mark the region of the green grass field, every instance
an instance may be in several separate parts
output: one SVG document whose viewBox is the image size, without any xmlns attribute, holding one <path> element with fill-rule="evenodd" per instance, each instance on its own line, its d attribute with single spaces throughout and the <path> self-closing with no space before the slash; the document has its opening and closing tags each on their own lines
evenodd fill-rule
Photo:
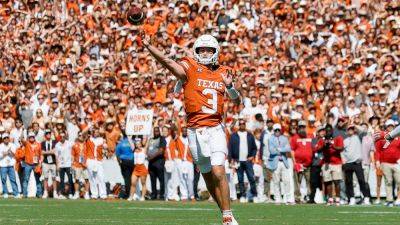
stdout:
<svg viewBox="0 0 400 225">
<path fill-rule="evenodd" d="M 26 199 L 22 200 L 8 199 L 0 199 L 0 224 L 95 224 L 124 224 L 181 225 L 221 225 L 220 215 L 215 205 L 207 202 L 194 203 L 156 202 L 149 201 L 145 202 L 130 202 L 117 200 L 113 201 L 55 200 Z M 312 225 L 345 224 L 354 225 L 359 224 L 366 225 L 375 224 L 379 225 L 390 224 L 400 224 L 400 208 L 389 208 L 381 206 L 359 207 L 351 207 L 343 206 L 339 207 L 320 205 L 310 205 L 278 206 L 270 204 L 237 204 L 233 205 L 234 214 L 241 225 L 287 224 L 294 225 Z"/>
</svg>

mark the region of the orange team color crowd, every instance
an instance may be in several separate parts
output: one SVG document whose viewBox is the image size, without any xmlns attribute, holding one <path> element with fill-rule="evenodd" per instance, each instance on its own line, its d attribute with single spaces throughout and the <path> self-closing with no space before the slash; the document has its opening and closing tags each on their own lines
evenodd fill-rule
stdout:
<svg viewBox="0 0 400 225">
<path fill-rule="evenodd" d="M 0 164 L 2 196 L 56 198 L 105 198 L 111 196 L 133 200 L 157 199 L 172 200 L 199 200 L 204 198 L 201 178 L 185 146 L 186 134 L 183 93 L 173 91 L 177 81 L 173 75 L 156 62 L 144 48 L 139 34 L 141 30 L 151 36 L 151 42 L 173 60 L 193 55 L 192 44 L 201 34 L 211 34 L 220 44 L 219 62 L 236 70 L 235 87 L 240 93 L 243 102 L 237 106 L 227 99 L 224 106 L 224 124 L 229 135 L 226 169 L 230 184 L 231 200 L 285 203 L 370 204 L 373 196 L 378 204 L 385 195 L 387 206 L 400 205 L 400 195 L 397 188 L 400 184 L 400 146 L 394 141 L 389 147 L 373 140 L 372 134 L 377 131 L 389 131 L 399 124 L 400 103 L 398 99 L 400 87 L 399 76 L 400 6 L 397 1 L 381 0 L 312 1 L 308 0 L 157 0 L 138 1 L 103 0 L 0 0 L 0 135 Z M 127 112 L 134 109 L 153 109 L 153 130 L 150 136 L 127 137 L 125 132 Z M 146 16 L 143 26 L 129 25 L 125 15 L 134 4 L 140 5 Z M 255 139 L 244 146 L 234 139 L 240 140 L 244 131 Z M 243 170 L 241 162 L 248 161 L 247 154 L 250 158 L 251 169 Z"/>
</svg>

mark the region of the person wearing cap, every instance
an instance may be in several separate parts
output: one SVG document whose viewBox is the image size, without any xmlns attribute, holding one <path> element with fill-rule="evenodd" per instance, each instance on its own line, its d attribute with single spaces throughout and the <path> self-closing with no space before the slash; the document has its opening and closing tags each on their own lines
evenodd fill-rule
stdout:
<svg viewBox="0 0 400 225">
<path fill-rule="evenodd" d="M 89 190 L 89 177 L 88 172 L 86 166 L 86 162 L 85 147 L 86 149 L 85 140 L 85 135 L 83 132 L 79 132 L 76 140 L 72 148 L 72 171 L 75 182 L 74 185 L 75 191 L 74 195 L 71 199 L 79 199 L 80 197 L 80 193 L 79 189 L 80 183 L 82 183 L 84 188 L 84 197 L 85 201 L 90 199 Z"/>
<path fill-rule="evenodd" d="M 118 142 L 115 149 L 115 154 L 117 158 L 117 160 L 120 166 L 122 175 L 124 180 L 124 184 L 122 188 L 122 192 L 120 195 L 121 198 L 125 199 L 129 198 L 130 194 L 131 180 L 132 174 L 134 167 L 134 154 L 133 154 L 135 147 L 131 136 L 127 136 L 125 132 L 125 125 L 121 125 L 121 133 L 122 137 Z"/>
<path fill-rule="evenodd" d="M 347 128 L 347 136 L 344 140 L 344 148 L 342 156 L 344 163 L 342 167 L 344 172 L 345 178 L 346 194 L 349 201 L 349 206 L 355 206 L 356 202 L 354 195 L 353 177 L 355 172 L 362 194 L 364 198 L 363 203 L 366 205 L 370 205 L 370 195 L 368 187 L 366 184 L 362 167 L 362 146 L 360 138 L 357 134 L 355 129 L 356 129 L 354 124 L 350 124 Z"/>
<path fill-rule="evenodd" d="M 277 123 L 273 125 L 273 135 L 269 138 L 268 143 L 269 156 L 267 166 L 268 169 L 272 171 L 272 191 L 274 195 L 275 201 L 276 204 L 285 203 L 294 203 L 294 199 L 289 199 L 291 195 L 290 190 L 290 179 L 293 179 L 290 176 L 290 166 L 288 157 L 291 151 L 290 144 L 288 138 L 282 134 L 282 128 L 280 124 Z M 282 182 L 282 189 L 280 183 Z M 281 198 L 283 194 L 283 199 Z"/>
<path fill-rule="evenodd" d="M 73 195 L 73 183 L 71 167 L 72 167 L 72 152 L 73 142 L 72 142 L 68 140 L 66 132 L 64 130 L 59 133 L 60 139 L 60 141 L 56 144 L 54 148 L 56 159 L 56 164 L 58 169 L 60 180 L 60 191 L 58 194 L 59 199 L 64 199 L 66 198 L 64 194 L 65 193 L 68 197 L 68 198 L 72 199 Z M 67 194 L 65 191 L 65 175 L 67 175 L 69 187 Z"/>
<path fill-rule="evenodd" d="M 323 139 L 319 139 L 318 143 L 316 144 L 315 149 L 318 152 L 322 152 L 324 157 L 324 164 L 322 168 L 323 180 L 325 184 L 326 190 L 328 197 L 328 205 L 334 205 L 332 204 L 340 205 L 340 182 L 343 180 L 342 175 L 342 162 L 341 153 L 344 147 L 343 141 L 343 137 L 339 135 L 335 137 L 333 135 L 333 129 L 332 125 L 328 124 L 325 127 L 325 135 Z M 333 184 L 335 188 L 335 200 L 333 194 Z"/>
<path fill-rule="evenodd" d="M 374 134 L 375 143 L 376 151 L 375 155 L 376 165 L 377 168 L 381 168 L 383 175 L 385 179 L 386 201 L 386 206 L 392 207 L 393 205 L 400 206 L 400 188 L 397 193 L 397 198 L 394 203 L 393 190 L 393 182 L 398 188 L 400 185 L 400 169 L 399 165 L 400 161 L 400 138 L 395 136 L 392 132 L 393 132 L 395 127 L 395 122 L 390 119 L 385 122 L 385 131 L 382 131 L 377 134 Z"/>
<path fill-rule="evenodd" d="M 31 174 L 33 170 L 36 183 L 36 197 L 42 197 L 42 184 L 40 180 L 41 175 L 39 170 L 36 168 L 41 168 L 42 161 L 41 160 L 41 147 L 40 143 L 36 141 L 34 132 L 30 131 L 27 136 L 29 141 L 21 140 L 23 144 L 24 148 L 24 159 L 21 165 L 23 169 L 23 180 L 22 187 L 23 197 L 26 198 L 28 197 L 28 186 Z"/>
<path fill-rule="evenodd" d="M 15 173 L 14 166 L 16 162 L 15 157 L 15 155 L 17 148 L 11 141 L 10 143 L 10 137 L 8 133 L 4 133 L 1 138 L 3 139 L 3 143 L 0 144 L 0 173 L 3 191 L 3 198 L 8 198 L 7 179 L 7 175 L 10 181 L 13 193 L 14 198 L 20 198 L 18 187 L 16 181 L 16 177 Z"/>
<path fill-rule="evenodd" d="M 292 151 L 292 158 L 294 166 L 295 194 L 295 200 L 299 203 L 304 201 L 301 198 L 300 187 L 303 177 L 304 177 L 307 187 L 307 196 L 304 197 L 308 200 L 311 191 L 310 184 L 310 168 L 312 161 L 313 154 L 312 149 L 312 136 L 307 134 L 306 129 L 307 124 L 304 120 L 298 121 L 297 133 L 293 135 L 290 139 L 290 143 Z"/>
<path fill-rule="evenodd" d="M 256 182 L 255 181 L 253 166 L 253 161 L 257 152 L 257 148 L 253 134 L 246 129 L 246 121 L 243 119 L 239 119 L 239 131 L 232 133 L 232 134 L 229 140 L 228 147 L 229 152 L 228 157 L 231 164 L 239 164 L 237 171 L 238 179 L 239 182 L 240 200 L 241 203 L 247 202 L 246 195 L 246 191 L 244 183 L 244 173 L 246 173 L 250 186 L 253 199 L 254 202 L 258 202 Z"/>
<path fill-rule="evenodd" d="M 46 199 L 49 195 L 48 194 L 49 187 L 48 184 L 48 180 L 51 179 L 52 181 L 53 198 L 58 198 L 57 189 L 57 184 L 56 180 L 57 174 L 56 159 L 55 152 L 54 148 L 55 148 L 57 142 L 56 140 L 52 140 L 52 133 L 50 129 L 46 129 L 48 130 L 45 130 L 45 134 L 44 141 L 41 142 L 42 164 L 42 173 L 44 188 L 44 192 L 42 198 Z"/>
</svg>

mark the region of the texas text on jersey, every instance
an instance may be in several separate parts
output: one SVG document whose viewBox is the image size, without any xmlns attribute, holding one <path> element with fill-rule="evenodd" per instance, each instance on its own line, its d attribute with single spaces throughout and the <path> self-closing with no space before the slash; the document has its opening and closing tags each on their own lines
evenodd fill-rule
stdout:
<svg viewBox="0 0 400 225">
<path fill-rule="evenodd" d="M 223 81 L 222 74 L 226 73 L 231 68 L 224 66 L 220 66 L 214 71 L 203 65 L 188 57 L 183 57 L 180 63 L 186 72 L 187 80 L 183 85 L 184 91 L 184 103 L 187 116 L 187 126 L 192 128 L 207 127 L 211 127 L 216 126 L 221 123 L 223 114 L 223 109 L 225 90 L 225 85 Z"/>
</svg>

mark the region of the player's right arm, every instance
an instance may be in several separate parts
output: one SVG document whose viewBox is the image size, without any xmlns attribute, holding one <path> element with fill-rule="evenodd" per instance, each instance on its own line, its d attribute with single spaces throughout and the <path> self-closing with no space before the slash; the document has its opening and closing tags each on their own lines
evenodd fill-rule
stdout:
<svg viewBox="0 0 400 225">
<path fill-rule="evenodd" d="M 144 36 L 143 34 L 142 42 L 144 46 L 151 54 L 154 58 L 166 68 L 175 76 L 177 77 L 177 79 L 185 81 L 186 79 L 186 73 L 183 67 L 178 63 L 164 55 L 163 53 L 154 46 L 150 44 L 149 38 Z"/>
</svg>

